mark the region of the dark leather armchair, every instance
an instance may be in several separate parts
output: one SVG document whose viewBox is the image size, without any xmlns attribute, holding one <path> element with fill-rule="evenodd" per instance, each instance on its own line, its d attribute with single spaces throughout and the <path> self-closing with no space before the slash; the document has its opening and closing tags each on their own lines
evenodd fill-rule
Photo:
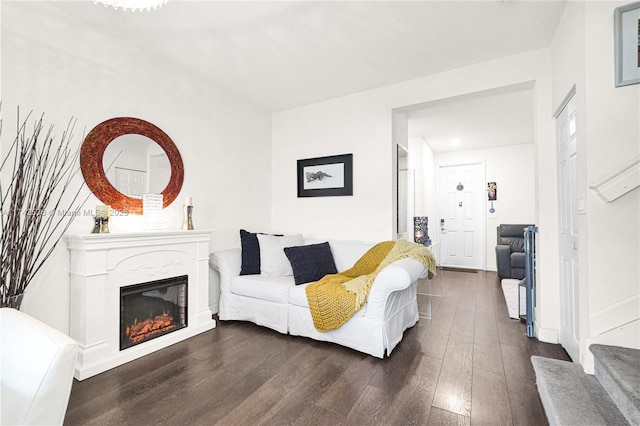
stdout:
<svg viewBox="0 0 640 426">
<path fill-rule="evenodd" d="M 524 233 L 526 228 L 533 225 L 519 224 L 502 224 L 497 227 L 497 239 L 496 252 L 497 272 L 500 279 L 504 278 L 523 279 L 525 275 Z"/>
</svg>

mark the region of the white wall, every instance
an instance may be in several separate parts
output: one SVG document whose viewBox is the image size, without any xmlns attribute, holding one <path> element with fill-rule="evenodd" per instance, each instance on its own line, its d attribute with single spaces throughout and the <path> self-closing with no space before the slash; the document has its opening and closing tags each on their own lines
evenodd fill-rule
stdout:
<svg viewBox="0 0 640 426">
<path fill-rule="evenodd" d="M 435 159 L 436 170 L 442 166 L 473 163 L 481 161 L 485 161 L 486 182 L 497 182 L 497 200 L 493 204 L 496 211 L 492 215 L 489 211 L 491 204 L 485 196 L 486 222 L 486 270 L 497 271 L 495 248 L 497 240 L 496 227 L 501 224 L 533 224 L 535 220 L 535 195 L 536 191 L 535 150 L 534 144 L 526 144 L 486 149 L 436 154 Z M 432 235 L 437 235 L 435 222 L 429 229 L 433 228 Z"/>
<path fill-rule="evenodd" d="M 613 58 L 613 25 L 611 17 L 615 7 L 627 2 L 587 2 L 585 8 L 586 46 L 585 54 L 586 76 L 586 104 L 588 125 L 586 129 L 586 182 L 591 183 L 600 179 L 632 158 L 640 156 L 640 134 L 637 124 L 640 120 L 639 85 L 615 88 L 613 84 L 613 67 L 610 61 L 603 61 L 602 57 Z M 624 299 L 640 293 L 640 269 L 637 262 L 640 257 L 640 187 L 610 204 L 604 203 L 590 190 L 585 191 L 587 195 L 588 235 L 589 258 L 588 269 L 590 296 L 590 310 L 593 314 Z M 616 282 L 615 291 L 600 284 L 608 281 Z"/>
<path fill-rule="evenodd" d="M 393 179 L 392 184 L 392 188 L 398 188 L 392 192 L 392 205 L 396 206 L 391 213 L 395 225 L 394 238 L 401 238 L 412 240 L 413 236 L 413 228 L 412 221 L 413 213 L 411 212 L 414 199 L 410 196 L 409 192 L 412 186 L 408 181 L 413 172 L 408 169 L 412 168 L 409 163 L 411 156 L 408 134 L 408 120 L 405 114 L 398 112 L 393 112 L 393 119 L 392 130 L 394 143 L 398 147 L 392 147 L 392 175 Z M 402 159 L 398 159 L 398 150 L 403 150 L 407 152 L 407 156 Z M 404 196 L 399 193 L 404 191 Z M 398 171 L 403 169 L 407 171 Z"/>
<path fill-rule="evenodd" d="M 414 210 L 411 216 L 426 216 L 428 219 L 428 235 L 434 242 L 435 234 L 435 230 L 434 226 L 435 216 L 428 207 L 427 202 L 433 191 L 434 180 L 428 175 L 433 171 L 432 161 L 429 157 L 431 150 L 422 137 L 413 137 L 409 139 L 409 168 L 413 170 L 414 180 Z M 413 236 L 407 239 L 411 240 Z"/>
<path fill-rule="evenodd" d="M 424 177 L 425 171 L 425 157 L 425 147 L 429 148 L 422 137 L 413 137 L 408 139 L 409 153 L 409 163 L 408 168 L 414 170 L 415 188 L 414 198 L 415 202 L 413 216 L 429 216 L 426 214 L 425 201 L 425 184 L 429 185 L 429 192 L 431 192 L 430 186 L 432 182 L 426 182 Z"/>
<path fill-rule="evenodd" d="M 581 361 L 587 370 L 592 369 L 592 359 L 586 347 L 594 341 L 640 348 L 640 334 L 637 330 L 640 319 L 640 269 L 637 262 L 640 257 L 640 189 L 636 189 L 611 203 L 604 203 L 587 186 L 614 170 L 619 165 L 640 154 L 640 85 L 614 88 L 613 13 L 615 8 L 628 2 L 609 1 L 605 2 L 568 2 L 551 47 L 554 108 L 558 108 L 566 94 L 575 86 L 577 105 L 578 169 L 578 195 L 585 206 L 579 217 L 580 305 L 580 325 Z"/>
<path fill-rule="evenodd" d="M 422 137 L 410 138 L 410 157 L 416 170 L 416 203 L 415 216 L 427 216 L 429 219 L 428 230 L 429 228 L 429 236 L 433 242 L 437 242 L 437 213 L 436 207 L 437 203 L 436 197 L 437 191 L 437 168 L 435 164 L 435 156 L 432 150 Z"/>
<path fill-rule="evenodd" d="M 395 231 L 394 168 L 395 146 L 392 142 L 392 110 L 379 101 L 371 102 L 367 96 L 356 95 L 279 113 L 273 114 L 272 191 L 272 231 L 288 233 L 302 232 L 305 236 L 362 240 L 380 240 L 392 238 Z M 296 161 L 301 159 L 353 153 L 353 196 L 297 198 L 296 179 Z"/>
<path fill-rule="evenodd" d="M 112 39 L 61 13 L 53 23 L 58 31 L 39 33 L 42 7 L 55 14 L 55 4 L 40 2 L 10 2 L 2 5 L 2 41 L 1 72 L 3 129 L 2 144 L 6 147 L 15 131 L 15 108 L 18 104 L 25 113 L 33 108 L 38 116 L 44 111 L 46 121 L 61 131 L 71 116 L 78 118 L 74 140 L 79 146 L 83 135 L 96 125 L 109 118 L 120 116 L 138 117 L 154 123 L 170 136 L 180 151 L 184 164 L 185 176 L 182 190 L 175 203 L 165 210 L 165 228 L 179 229 L 182 222 L 182 199 L 187 196 L 193 197 L 195 228 L 213 230 L 211 248 L 216 249 L 239 246 L 238 228 L 266 229 L 270 227 L 270 198 L 271 184 L 270 115 L 238 100 L 221 89 L 184 72 L 181 68 L 155 62 L 153 57 L 135 54 Z M 63 243 L 49 261 L 39 277 L 27 289 L 23 309 L 64 332 L 68 331 L 69 302 L 68 253 Z M 139 217 L 112 219 L 112 229 L 130 229 L 140 225 Z M 90 232 L 92 225 L 91 217 L 79 217 L 73 225 L 72 233 Z M 91 195 L 85 204 L 89 209 L 101 203 Z"/>
<path fill-rule="evenodd" d="M 586 190 L 587 231 L 586 239 L 588 243 L 586 270 L 589 292 L 589 338 L 585 342 L 585 347 L 592 341 L 607 339 L 609 343 L 640 348 L 640 335 L 637 331 L 640 320 L 640 267 L 637 262 L 640 257 L 640 187 L 611 203 L 604 203 L 590 190 Z M 588 123 L 585 129 L 586 151 L 586 161 L 584 172 L 586 183 L 591 183 L 598 180 L 632 158 L 640 156 L 640 132 L 638 126 L 640 119 L 640 85 L 615 88 L 613 84 L 613 64 L 601 58 L 613 58 L 613 23 L 611 18 L 614 8 L 628 2 L 586 2 L 585 7 L 585 45 L 586 112 Z M 619 335 L 613 339 L 606 334 Z M 630 329 L 623 329 L 631 324 Z"/>
</svg>

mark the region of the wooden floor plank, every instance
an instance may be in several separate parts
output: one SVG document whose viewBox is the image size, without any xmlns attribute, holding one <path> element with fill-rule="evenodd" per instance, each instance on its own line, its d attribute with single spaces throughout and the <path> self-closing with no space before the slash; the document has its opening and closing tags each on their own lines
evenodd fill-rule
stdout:
<svg viewBox="0 0 640 426">
<path fill-rule="evenodd" d="M 360 397 L 356 402 L 350 411 L 346 419 L 348 424 L 359 425 L 382 424 L 383 414 L 385 410 L 387 402 L 392 396 L 384 389 L 374 386 L 367 385 L 363 388 Z"/>
<path fill-rule="evenodd" d="M 495 301 L 494 291 L 479 291 L 476 303 L 476 317 L 474 327 L 474 342 L 473 363 L 474 369 L 481 369 L 504 375 L 503 363 L 498 330 L 496 322 Z"/>
<path fill-rule="evenodd" d="M 475 425 L 508 425 L 512 424 L 512 419 L 508 392 L 505 379 L 503 374 L 488 371 L 478 368 L 474 368 L 473 373 L 472 396 L 471 423 Z"/>
<path fill-rule="evenodd" d="M 351 363 L 348 356 L 332 355 L 330 354 L 312 368 L 307 370 L 306 376 L 300 378 L 300 380 L 287 396 L 268 410 L 261 419 L 262 424 L 279 424 L 286 418 L 286 423 L 298 423 L 306 419 L 312 421 L 318 412 L 326 412 L 327 410 L 315 404 L 328 390 L 331 385 L 341 376 Z M 313 418 L 307 417 L 313 413 Z"/>
<path fill-rule="evenodd" d="M 418 358 L 416 363 L 412 367 L 413 374 L 409 375 L 406 383 L 398 393 L 394 395 L 386 394 L 394 398 L 387 403 L 380 419 L 381 424 L 423 425 L 428 422 L 436 388 L 437 380 L 440 374 L 442 360 L 423 355 Z"/>
<path fill-rule="evenodd" d="M 472 344 L 461 344 L 448 346 L 441 370 L 437 385 L 433 406 L 439 408 L 464 416 L 470 416 L 471 406 L 472 372 L 473 348 Z"/>
<path fill-rule="evenodd" d="M 433 406 L 430 413 L 430 417 L 428 421 L 427 426 L 470 426 L 470 418 L 468 417 L 453 413 L 449 411 L 443 410 Z"/>
<path fill-rule="evenodd" d="M 318 406 L 337 412 L 345 416 L 348 416 L 353 407 L 361 397 L 361 390 L 367 386 L 373 373 L 378 367 L 376 362 L 372 362 L 369 358 L 364 355 L 359 359 L 354 359 L 341 375 L 331 384 L 327 390 L 317 402 Z"/>
<path fill-rule="evenodd" d="M 217 328 L 81 382 L 74 380 L 65 425 L 154 425 L 195 424 L 200 425 L 279 424 L 332 425 L 482 424 L 545 425 L 547 421 L 538 396 L 530 360 L 532 354 L 560 359 L 569 359 L 561 346 L 541 343 L 526 336 L 523 322 L 509 319 L 498 277 L 495 273 L 440 270 L 430 286 L 432 319 L 421 318 L 416 326 L 406 331 L 403 340 L 388 358 L 379 359 L 337 345 L 279 333 L 247 322 L 219 321 Z"/>
</svg>

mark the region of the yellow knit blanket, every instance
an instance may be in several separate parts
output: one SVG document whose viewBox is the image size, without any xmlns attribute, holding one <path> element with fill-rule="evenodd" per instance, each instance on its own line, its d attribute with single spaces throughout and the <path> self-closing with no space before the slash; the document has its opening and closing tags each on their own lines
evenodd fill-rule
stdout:
<svg viewBox="0 0 640 426">
<path fill-rule="evenodd" d="M 423 246 L 406 240 L 380 242 L 369 250 L 349 269 L 340 273 L 327 275 L 320 280 L 308 285 L 305 289 L 315 327 L 319 331 L 324 332 L 336 329 L 345 323 L 357 312 L 363 307 L 367 300 L 370 289 L 378 273 L 391 263 L 406 257 L 411 257 L 420 261 L 429 272 L 429 278 L 432 278 L 436 270 L 435 260 L 430 250 Z"/>
</svg>

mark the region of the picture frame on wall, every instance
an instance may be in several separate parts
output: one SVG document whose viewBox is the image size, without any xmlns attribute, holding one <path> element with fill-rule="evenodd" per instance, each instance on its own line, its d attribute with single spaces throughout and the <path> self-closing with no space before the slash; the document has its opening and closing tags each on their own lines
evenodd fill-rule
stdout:
<svg viewBox="0 0 640 426">
<path fill-rule="evenodd" d="M 497 183 L 495 182 L 487 182 L 487 187 L 488 201 L 497 201 Z"/>
<path fill-rule="evenodd" d="M 353 154 L 338 155 L 305 159 L 297 161 L 297 197 L 353 196 Z"/>
<path fill-rule="evenodd" d="M 614 10 L 615 67 L 615 86 L 618 87 L 640 83 L 640 2 L 636 2 L 619 7 Z"/>
</svg>

